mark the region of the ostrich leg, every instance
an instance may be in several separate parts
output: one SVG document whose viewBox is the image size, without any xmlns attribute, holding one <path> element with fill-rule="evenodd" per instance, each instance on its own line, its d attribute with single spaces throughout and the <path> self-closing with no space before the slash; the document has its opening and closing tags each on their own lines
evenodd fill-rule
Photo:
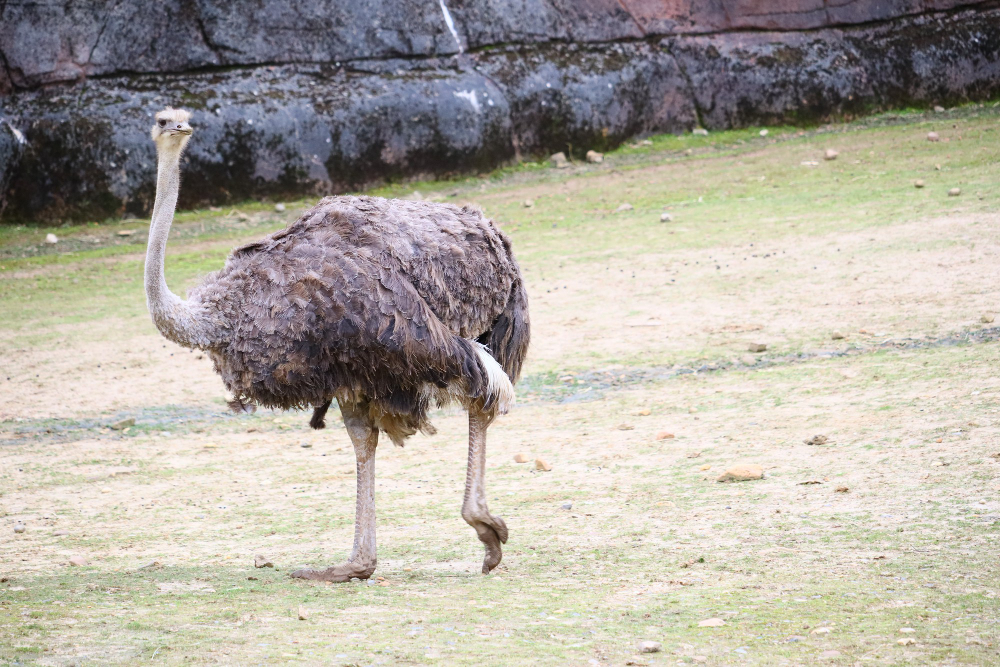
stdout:
<svg viewBox="0 0 1000 667">
<path fill-rule="evenodd" d="M 469 449 L 467 475 L 462 514 L 463 519 L 475 529 L 480 540 L 484 544 L 486 553 L 482 568 L 483 574 L 489 574 L 500 562 L 502 558 L 501 543 L 506 543 L 508 536 L 508 530 L 503 520 L 489 512 L 485 492 L 485 456 L 486 434 L 491 419 L 473 406 L 469 411 Z"/>
<path fill-rule="evenodd" d="M 376 521 L 374 495 L 374 473 L 375 455 L 378 438 L 378 429 L 372 424 L 365 406 L 351 403 L 341 403 L 341 408 L 345 425 L 352 441 L 356 455 L 357 473 L 356 517 L 354 545 L 347 563 L 320 570 L 304 569 L 291 572 L 291 577 L 334 582 L 345 582 L 353 578 L 368 579 L 376 569 Z"/>
</svg>

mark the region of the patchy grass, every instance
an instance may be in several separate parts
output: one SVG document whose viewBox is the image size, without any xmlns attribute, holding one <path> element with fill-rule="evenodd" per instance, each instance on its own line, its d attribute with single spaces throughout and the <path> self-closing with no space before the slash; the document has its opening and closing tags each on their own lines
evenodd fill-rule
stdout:
<svg viewBox="0 0 1000 667">
<path fill-rule="evenodd" d="M 529 164 L 480 179 L 398 185 L 380 192 L 481 205 L 510 233 L 529 281 L 535 338 L 518 408 L 491 428 L 487 466 L 490 505 L 512 528 L 503 566 L 489 578 L 478 574 L 482 548 L 459 516 L 465 465 L 465 419 L 457 409 L 440 411 L 435 436 L 417 436 L 401 451 L 384 445 L 378 457 L 379 580 L 318 586 L 286 578 L 290 568 L 343 560 L 353 534 L 354 460 L 338 416 L 330 415 L 327 431 L 310 431 L 303 413 L 229 416 L 208 359 L 162 342 L 147 321 L 141 283 L 144 223 L 55 229 L 61 243 L 42 247 L 45 229 L 3 229 L 0 243 L 0 535 L 0 661 L 12 664 L 254 663 L 271 664 L 857 664 L 990 664 L 998 661 L 1000 486 L 999 345 L 987 316 L 998 303 L 997 118 L 992 108 L 972 107 L 939 115 L 908 113 L 805 132 L 789 128 L 652 139 L 610 154 L 605 163 L 560 170 Z M 300 201 L 279 217 L 268 204 L 182 214 L 172 238 L 167 277 L 178 292 L 221 264 L 231 245 L 279 227 L 308 204 Z M 744 461 L 764 466 L 765 479 L 736 485 L 714 481 L 727 466 Z M 512 462 L 518 451 L 542 457 L 555 467 L 549 474 Z M 662 642 L 662 653 L 636 655 L 641 640 Z M 273 558 L 277 569 L 252 567 L 257 552 Z M 126 431 L 108 428 L 125 417 L 136 420 Z M 803 441 L 819 433 L 830 439 L 818 447 Z M 764 353 L 748 353 L 748 342 L 767 343 Z M 88 558 L 86 567 L 67 566 L 74 554 Z M 840 151 L 836 161 L 821 159 L 828 146 Z M 708 618 L 724 619 L 722 627 L 698 627 Z"/>
</svg>

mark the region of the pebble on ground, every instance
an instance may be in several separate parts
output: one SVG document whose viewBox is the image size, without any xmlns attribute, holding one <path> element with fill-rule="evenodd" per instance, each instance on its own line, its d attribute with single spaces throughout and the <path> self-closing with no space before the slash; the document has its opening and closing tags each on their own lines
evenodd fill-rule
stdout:
<svg viewBox="0 0 1000 667">
<path fill-rule="evenodd" d="M 728 468 L 722 475 L 717 478 L 718 482 L 752 481 L 762 479 L 764 475 L 762 466 L 755 464 L 738 464 Z"/>
</svg>

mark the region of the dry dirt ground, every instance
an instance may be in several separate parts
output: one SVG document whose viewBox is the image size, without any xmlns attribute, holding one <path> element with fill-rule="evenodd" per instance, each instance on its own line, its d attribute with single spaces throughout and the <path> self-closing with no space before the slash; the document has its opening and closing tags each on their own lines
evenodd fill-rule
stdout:
<svg viewBox="0 0 1000 667">
<path fill-rule="evenodd" d="M 141 282 L 143 225 L 137 221 L 59 230 L 66 252 L 39 243 L 47 230 L 13 229 L 0 237 L 0 658 L 2 664 L 556 664 L 990 664 L 1000 662 L 1000 437 L 999 320 L 1000 224 L 995 110 L 975 107 L 935 115 L 917 113 L 807 132 L 774 128 L 765 140 L 754 130 L 705 139 L 664 137 L 623 149 L 601 165 L 556 170 L 533 164 L 484 178 L 385 189 L 384 194 L 475 202 L 509 232 L 529 282 L 534 340 L 515 410 L 490 428 L 487 464 L 490 505 L 512 529 L 501 569 L 486 578 L 478 573 L 482 548 L 459 515 L 464 477 L 466 421 L 456 408 L 439 411 L 436 436 L 414 436 L 403 450 L 384 443 L 377 460 L 380 563 L 374 580 L 329 586 L 289 580 L 288 570 L 342 561 L 353 534 L 354 461 L 347 434 L 334 414 L 325 431 L 310 431 L 305 413 L 226 415 L 224 389 L 203 356 L 162 341 L 145 316 Z M 279 216 L 266 205 L 184 214 L 166 260 L 177 291 L 223 262 L 227 248 L 292 220 L 304 202 Z M 763 480 L 725 484 L 715 478 L 738 462 L 763 466 Z M 518 452 L 547 460 L 552 471 L 513 462 Z M 275 568 L 254 568 L 257 553 L 272 559 Z M 658 642 L 659 652 L 639 653 L 642 641 Z M 821 159 L 828 146 L 841 152 L 834 162 Z"/>
</svg>

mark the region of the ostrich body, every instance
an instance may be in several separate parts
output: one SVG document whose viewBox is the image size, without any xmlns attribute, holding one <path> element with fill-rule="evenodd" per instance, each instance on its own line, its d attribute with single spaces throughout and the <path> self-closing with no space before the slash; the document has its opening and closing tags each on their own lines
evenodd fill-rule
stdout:
<svg viewBox="0 0 1000 667">
<path fill-rule="evenodd" d="M 416 431 L 434 432 L 426 414 L 431 402 L 459 401 L 469 412 L 469 456 L 462 516 L 476 531 L 486 550 L 482 571 L 487 574 L 499 564 L 508 533 L 504 521 L 488 511 L 485 494 L 485 435 L 491 422 L 514 402 L 512 382 L 518 377 L 529 340 L 527 299 L 520 271 L 506 237 L 477 210 L 442 204 L 363 197 L 328 197 L 284 229 L 233 251 L 222 270 L 210 275 L 183 300 L 168 290 L 163 273 L 165 248 L 178 195 L 180 157 L 191 135 L 187 111 L 168 109 L 158 113 L 152 132 L 158 155 L 157 187 L 145 269 L 146 300 L 154 323 L 165 337 L 183 346 L 205 350 L 234 398 L 229 405 L 236 411 L 251 411 L 258 405 L 286 409 L 313 406 L 312 427 L 323 428 L 326 409 L 337 400 L 358 461 L 355 543 L 347 563 L 322 569 L 293 571 L 293 577 L 334 581 L 371 577 L 376 565 L 374 486 L 374 457 L 380 430 L 399 446 Z"/>
</svg>

